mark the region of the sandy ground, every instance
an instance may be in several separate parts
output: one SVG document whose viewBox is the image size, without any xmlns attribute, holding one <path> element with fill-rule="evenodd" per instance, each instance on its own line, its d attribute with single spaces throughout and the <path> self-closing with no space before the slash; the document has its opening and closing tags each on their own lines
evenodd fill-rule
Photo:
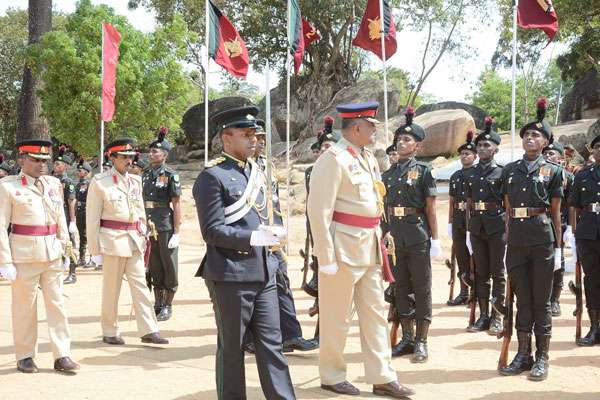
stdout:
<svg viewBox="0 0 600 400">
<path fill-rule="evenodd" d="M 180 287 L 176 297 L 173 319 L 160 323 L 161 332 L 172 341 L 166 346 L 143 346 L 138 337 L 135 320 L 130 317 L 131 297 L 125 281 L 120 299 L 119 320 L 126 346 L 116 347 L 101 343 L 99 318 L 101 293 L 101 273 L 92 271 L 79 272 L 77 284 L 64 287 L 72 335 L 72 356 L 83 367 L 76 376 L 65 376 L 54 373 L 52 356 L 49 345 L 43 301 L 39 299 L 39 353 L 36 360 L 42 372 L 36 375 L 27 375 L 16 372 L 13 350 L 10 312 L 11 296 L 8 282 L 0 280 L 0 399 L 149 399 L 216 399 L 214 376 L 216 329 L 209 297 L 202 279 L 193 277 L 204 250 L 190 193 L 191 189 L 188 183 L 184 188 L 184 216 L 183 237 L 180 252 Z M 501 377 L 495 372 L 501 342 L 484 333 L 474 334 L 465 332 L 468 317 L 466 308 L 445 306 L 448 295 L 448 269 L 440 262 L 435 262 L 433 268 L 433 305 L 434 317 L 429 339 L 430 361 L 425 364 L 412 364 L 405 358 L 392 360 L 401 381 L 417 390 L 414 399 L 478 400 L 553 399 L 591 400 L 600 398 L 600 348 L 579 348 L 574 343 L 574 298 L 566 291 L 563 295 L 563 316 L 555 319 L 551 349 L 550 379 L 543 383 L 529 382 L 525 376 Z M 298 314 L 306 337 L 312 337 L 317 320 L 306 313 L 314 300 L 300 290 L 302 261 L 297 254 L 304 241 L 304 218 L 295 215 L 292 219 L 290 273 Z M 293 381 L 298 399 L 344 398 L 319 389 L 318 366 L 318 351 L 306 353 L 292 353 L 288 357 Z M 362 390 L 361 398 L 374 398 L 364 378 L 358 329 L 358 324 L 354 320 L 346 346 L 349 379 Z M 248 399 L 262 399 L 254 356 L 246 356 Z M 445 252 L 449 255 L 449 242 L 446 236 L 447 195 L 439 197 L 439 224 Z M 511 351 L 511 359 L 516 348 L 515 337 Z"/>
</svg>

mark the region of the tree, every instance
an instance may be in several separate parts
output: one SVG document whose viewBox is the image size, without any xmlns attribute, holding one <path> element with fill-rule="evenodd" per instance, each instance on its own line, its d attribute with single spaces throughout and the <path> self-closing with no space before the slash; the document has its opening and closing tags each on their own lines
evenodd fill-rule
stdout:
<svg viewBox="0 0 600 400">
<path fill-rule="evenodd" d="M 116 111 L 113 121 L 106 124 L 107 140 L 122 136 L 135 137 L 141 142 L 151 139 L 160 126 L 164 125 L 176 131 L 182 114 L 188 104 L 187 96 L 191 93 L 190 81 L 183 71 L 180 61 L 186 56 L 185 40 L 188 34 L 185 23 L 176 15 L 170 23 L 158 27 L 154 33 L 145 34 L 136 30 L 130 25 L 125 17 L 115 15 L 113 10 L 106 6 L 93 6 L 90 0 L 81 0 L 77 5 L 76 11 L 67 17 L 64 30 L 51 32 L 45 35 L 37 46 L 33 47 L 29 54 L 32 65 L 39 66 L 35 71 L 46 83 L 40 92 L 44 113 L 48 119 L 53 135 L 62 142 L 68 143 L 78 152 L 85 155 L 95 154 L 98 147 L 98 135 L 100 124 L 101 54 L 101 22 L 108 22 L 116 26 L 122 36 L 117 74 L 116 97 Z"/>
<path fill-rule="evenodd" d="M 387 69 L 387 76 L 388 82 L 392 83 L 400 92 L 400 104 L 404 105 L 408 104 L 408 99 L 411 93 L 414 89 L 416 85 L 412 81 L 408 72 L 398 68 L 392 67 Z M 361 74 L 360 80 L 368 80 L 370 79 L 383 80 L 383 72 L 380 70 L 375 71 L 371 70 L 367 70 Z M 420 97 L 415 100 L 415 106 L 417 107 L 421 104 Z"/>
<path fill-rule="evenodd" d="M 49 138 L 48 126 L 45 120 L 41 115 L 41 104 L 38 93 L 42 85 L 42 81 L 32 73 L 31 66 L 25 65 L 23 72 L 23 76 L 21 90 L 21 96 L 18 113 L 18 120 L 16 136 L 18 141 L 31 138 Z M 35 45 L 40 39 L 44 33 L 49 32 L 52 28 L 52 0 L 29 0 L 28 17 L 28 42 L 30 46 Z"/>
</svg>

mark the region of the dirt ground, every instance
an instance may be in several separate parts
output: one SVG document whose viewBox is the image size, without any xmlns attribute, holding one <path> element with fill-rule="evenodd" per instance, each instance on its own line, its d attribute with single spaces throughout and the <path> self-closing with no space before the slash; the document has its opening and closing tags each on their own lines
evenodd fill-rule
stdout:
<svg viewBox="0 0 600 400">
<path fill-rule="evenodd" d="M 119 314 L 120 326 L 127 344 L 118 348 L 102 344 L 99 319 L 101 295 L 101 272 L 80 271 L 77 284 L 64 287 L 72 337 L 72 357 L 81 364 L 82 370 L 75 376 L 65 376 L 54 373 L 52 356 L 49 344 L 43 300 L 38 300 L 39 338 L 39 353 L 36 360 L 42 372 L 36 375 L 27 375 L 16 372 L 12 340 L 10 310 L 11 299 L 9 282 L 0 281 L 0 399 L 145 399 L 203 400 L 216 398 L 214 375 L 216 329 L 209 297 L 202 279 L 193 277 L 204 251 L 191 194 L 190 178 L 195 174 L 190 171 L 184 185 L 184 220 L 180 259 L 180 285 L 174 305 L 174 316 L 170 321 L 160 323 L 161 332 L 172 341 L 166 346 L 143 346 L 138 338 L 135 321 L 131 316 L 131 297 L 125 281 L 121 295 Z M 542 383 L 529 382 L 525 376 L 502 377 L 495 371 L 501 342 L 484 333 L 476 334 L 465 332 L 469 312 L 463 307 L 448 307 L 445 303 L 448 298 L 448 270 L 440 261 L 433 264 L 433 306 L 434 316 L 429 339 L 430 361 L 425 364 L 411 364 L 406 357 L 392 360 L 400 381 L 414 388 L 417 393 L 412 399 L 479 400 L 554 399 L 595 400 L 600 398 L 600 346 L 593 348 L 579 348 L 574 343 L 574 297 L 565 291 L 562 299 L 563 315 L 555 319 L 550 354 L 550 378 Z M 306 337 L 312 337 L 317 321 L 306 313 L 314 300 L 300 290 L 302 261 L 297 254 L 304 242 L 304 220 L 302 216 L 294 216 L 291 221 L 291 252 L 289 269 L 299 317 Z M 318 351 L 305 353 L 291 353 L 288 358 L 298 399 L 346 398 L 319 389 Z M 348 379 L 362 390 L 361 398 L 375 398 L 365 382 L 357 324 L 354 320 L 347 342 Z M 263 399 L 253 355 L 248 355 L 246 361 L 248 399 Z M 441 195 L 438 201 L 440 234 L 443 240 L 445 253 L 449 254 L 449 241 L 446 235 L 448 195 Z M 514 337 L 510 358 L 514 355 L 516 341 Z M 572 273 L 565 276 L 566 283 L 573 278 Z"/>
</svg>

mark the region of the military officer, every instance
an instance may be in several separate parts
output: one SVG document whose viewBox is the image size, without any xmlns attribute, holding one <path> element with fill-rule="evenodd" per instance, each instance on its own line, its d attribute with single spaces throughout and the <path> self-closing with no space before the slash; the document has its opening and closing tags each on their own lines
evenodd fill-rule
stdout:
<svg viewBox="0 0 600 400">
<path fill-rule="evenodd" d="M 475 323 L 466 329 L 470 332 L 476 332 L 488 330 L 489 335 L 497 335 L 502 329 L 501 317 L 494 309 L 490 315 L 489 311 L 490 291 L 492 296 L 499 305 L 504 303 L 506 282 L 504 261 L 505 247 L 505 210 L 503 206 L 503 196 L 501 190 L 501 179 L 503 166 L 497 163 L 494 158 L 502 139 L 493 128 L 493 120 L 488 116 L 485 120 L 485 130 L 479 134 L 475 140 L 479 161 L 468 181 L 467 188 L 470 216 L 468 223 L 467 245 L 472 249 L 476 270 L 477 300 L 479 305 L 480 315 Z"/>
<path fill-rule="evenodd" d="M 180 240 L 179 231 L 181 224 L 181 209 L 180 205 L 181 185 L 178 173 L 165 164 L 168 153 L 172 148 L 171 143 L 164 138 L 168 132 L 167 127 L 161 127 L 157 139 L 150 143 L 150 168 L 144 172 L 142 176 L 144 205 L 149 224 L 153 225 L 157 236 L 151 235 L 151 249 L 149 265 L 149 270 L 154 288 L 155 302 L 154 306 L 158 321 L 167 321 L 172 315 L 172 302 L 178 287 L 178 249 Z"/>
<path fill-rule="evenodd" d="M 447 305 L 452 306 L 462 305 L 467 303 L 469 296 L 469 289 L 465 281 L 465 276 L 469 273 L 470 259 L 470 252 L 466 245 L 466 234 L 467 230 L 466 223 L 466 186 L 468 177 L 473 174 L 473 167 L 476 157 L 476 150 L 473 141 L 473 132 L 469 130 L 466 142 L 458 148 L 462 169 L 458 170 L 451 175 L 449 183 L 449 201 L 448 236 L 454 241 L 452 245 L 458 266 L 458 273 L 460 284 L 460 292 L 455 299 L 448 300 Z"/>
<path fill-rule="evenodd" d="M 128 173 L 127 169 L 135 153 L 133 140 L 128 138 L 114 140 L 106 147 L 113 166 L 109 171 L 95 175 L 90 182 L 86 207 L 86 225 L 89 250 L 96 265 L 103 265 L 102 307 L 101 322 L 104 343 L 121 346 L 125 343 L 120 335 L 117 323 L 118 311 L 118 303 L 123 276 L 126 276 L 131 292 L 139 334 L 143 343 L 165 344 L 169 341 L 160 336 L 157 321 L 145 283 L 144 251 L 146 246 L 145 239 L 147 223 L 142 196 L 142 182 L 140 177 Z"/>
<path fill-rule="evenodd" d="M 205 279 L 213 305 L 218 333 L 216 364 L 216 384 L 218 399 L 246 399 L 243 342 L 246 330 L 251 331 L 254 341 L 258 371 L 264 396 L 268 399 L 296 399 L 287 362 L 283 355 L 275 275 L 278 268 L 278 261 L 269 248 L 282 245 L 285 238 L 285 230 L 266 226 L 262 213 L 266 208 L 265 183 L 260 169 L 251 159 L 256 150 L 256 116 L 260 110 L 256 107 L 243 107 L 224 110 L 212 116 L 212 123 L 217 126 L 224 150 L 222 155 L 208 164 L 198 177 L 193 188 L 201 233 L 208 248 L 197 274 Z"/>
<path fill-rule="evenodd" d="M 112 168 L 112 163 L 108 154 L 106 152 L 103 156 L 102 169 L 103 172 L 107 172 L 108 171 Z"/>
<path fill-rule="evenodd" d="M 78 265 L 83 267 L 87 265 L 86 260 L 87 237 L 86 232 L 86 207 L 89 179 L 92 169 L 89 163 L 82 158 L 80 158 L 77 168 L 77 172 L 79 179 L 75 187 L 76 197 L 76 217 L 77 229 L 79 233 L 79 261 Z M 73 270 L 73 277 L 75 274 L 75 270 Z"/>
<path fill-rule="evenodd" d="M 565 243 L 571 243 L 573 237 L 572 228 L 568 221 L 569 213 L 568 201 L 571 193 L 574 177 L 574 175 L 565 168 L 563 170 L 563 197 L 561 203 L 561 226 L 563 234 L 563 238 L 561 250 L 561 268 L 554 271 L 553 285 L 551 299 L 551 308 L 552 316 L 561 316 L 560 297 L 563 287 L 565 264 L 564 249 Z M 543 154 L 546 159 L 557 164 L 563 165 L 564 159 L 564 147 L 561 143 L 554 141 L 544 149 Z M 572 251 L 575 252 L 575 247 Z"/>
<path fill-rule="evenodd" d="M 548 354 L 552 325 L 550 301 L 554 268 L 561 268 L 560 252 L 561 238 L 560 204 L 562 195 L 562 167 L 552 162 L 546 161 L 542 155 L 543 149 L 551 142 L 552 134 L 550 125 L 544 120 L 546 107 L 546 100 L 542 99 L 538 101 L 537 119 L 523 126 L 520 132 L 525 153 L 522 159 L 508 164 L 503 170 L 501 179 L 504 202 L 509 219 L 507 241 L 506 265 L 511 286 L 516 296 L 516 327 L 518 342 L 518 351 L 511 364 L 499 370 L 502 375 L 516 375 L 531 369 L 528 379 L 536 381 L 545 380 L 548 374 L 549 362 Z M 536 344 L 535 363 L 531 354 L 531 331 L 535 334 Z"/>
<path fill-rule="evenodd" d="M 576 341 L 579 346 L 592 346 L 600 343 L 600 227 L 600 135 L 591 140 L 590 147 L 595 163 L 582 169 L 575 177 L 570 197 L 570 205 L 574 210 L 571 216 L 571 223 L 576 241 L 577 253 L 584 272 L 584 282 L 586 306 L 590 320 L 590 330 L 585 336 Z M 575 242 L 570 245 L 575 250 Z"/>
<path fill-rule="evenodd" d="M 70 359 L 70 332 L 62 292 L 63 253 L 70 244 L 63 207 L 62 187 L 59 179 L 47 176 L 42 176 L 43 166 L 50 157 L 51 142 L 43 140 L 27 140 L 17 144 L 22 169 L 19 175 L 10 176 L 0 180 L 0 265 L 0 274 L 12 282 L 12 319 L 13 333 L 18 370 L 25 373 L 39 372 L 34 360 L 37 352 L 37 293 L 40 286 L 44 298 L 52 352 L 55 360 L 54 369 L 58 371 L 69 372 L 79 369 L 79 365 Z"/>
<path fill-rule="evenodd" d="M 391 364 L 391 349 L 385 310 L 382 268 L 386 280 L 393 281 L 387 258 L 381 250 L 382 231 L 379 225 L 383 210 L 384 189 L 375 157 L 367 147 L 375 142 L 378 102 L 338 105 L 337 110 L 340 118 L 343 138 L 319 156 L 312 173 L 307 209 L 314 241 L 314 253 L 319 263 L 320 352 L 319 365 L 322 388 L 339 394 L 359 395 L 359 390 L 346 380 L 346 364 L 344 358 L 344 348 L 350 321 L 350 310 L 355 303 L 359 321 L 366 382 L 373 385 L 373 394 L 401 398 L 413 394 L 412 390 L 398 383 L 396 373 Z"/>
<path fill-rule="evenodd" d="M 398 161 L 399 157 L 398 153 L 396 149 L 395 145 L 391 144 L 386 150 L 386 155 L 388 156 L 388 160 L 390 164 L 391 165 L 395 164 Z"/>
<path fill-rule="evenodd" d="M 148 167 L 148 163 L 146 160 L 142 159 L 139 152 L 137 152 L 136 155 L 132 161 L 130 168 L 130 172 L 136 175 L 141 176 L 142 176 L 144 172 L 147 168 Z"/>
<path fill-rule="evenodd" d="M 441 247 L 438 237 L 436 210 L 436 197 L 437 193 L 436 182 L 432 175 L 430 165 L 416 160 L 415 155 L 425 137 L 425 130 L 417 124 L 413 123 L 414 111 L 410 106 L 406 113 L 406 123 L 395 131 L 394 143 L 399 155 L 399 160 L 395 165 L 394 170 L 386 174 L 385 184 L 387 194 L 385 198 L 386 216 L 385 232 L 389 232 L 394 239 L 396 254 L 396 308 L 400 317 L 400 323 L 405 337 L 392 351 L 393 356 L 405 355 L 411 348 L 408 338 L 412 326 L 410 293 L 414 293 L 415 305 L 416 332 L 414 344 L 414 353 L 411 361 L 418 363 L 426 362 L 428 358 L 427 339 L 429 326 L 432 318 L 431 275 L 431 257 L 441 257 Z"/>
<path fill-rule="evenodd" d="M 4 154 L 0 154 L 0 179 L 1 179 L 11 174 L 12 168 L 4 159 Z"/>
</svg>

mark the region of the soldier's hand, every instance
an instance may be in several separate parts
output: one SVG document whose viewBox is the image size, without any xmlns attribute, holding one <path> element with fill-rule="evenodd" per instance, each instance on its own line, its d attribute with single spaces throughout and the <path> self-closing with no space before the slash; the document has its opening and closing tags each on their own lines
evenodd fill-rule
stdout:
<svg viewBox="0 0 600 400">
<path fill-rule="evenodd" d="M 0 275 L 6 279 L 10 281 L 14 281 L 16 279 L 17 275 L 17 271 L 14 265 L 12 263 L 10 264 L 5 264 L 1 266 L 0 267 Z"/>
<path fill-rule="evenodd" d="M 69 224 L 68 228 L 68 232 L 72 234 L 75 234 L 77 231 L 77 227 L 75 221 L 71 221 Z"/>
<path fill-rule="evenodd" d="M 466 234 L 466 245 L 468 249 L 470 255 L 474 254 L 473 253 L 473 250 L 471 240 L 470 232 L 467 231 Z"/>
<path fill-rule="evenodd" d="M 280 239 L 270 231 L 261 230 L 251 232 L 250 245 L 252 246 L 256 246 L 260 247 L 265 246 L 275 246 L 280 245 Z"/>
<path fill-rule="evenodd" d="M 171 237 L 168 243 L 168 247 L 169 249 L 173 249 L 178 247 L 180 243 L 180 237 L 178 233 L 174 233 Z"/>
<path fill-rule="evenodd" d="M 321 272 L 326 275 L 335 275 L 339 269 L 336 263 L 332 263 L 332 264 L 323 265 L 319 265 L 319 272 Z"/>
<path fill-rule="evenodd" d="M 453 235 L 452 236 L 453 231 L 452 228 L 452 224 L 450 223 L 449 222 L 447 230 L 448 234 L 448 235 L 451 239 Z"/>
<path fill-rule="evenodd" d="M 432 239 L 431 241 L 430 256 L 433 258 L 438 258 L 442 256 L 442 251 L 440 242 L 441 241 Z"/>
</svg>

